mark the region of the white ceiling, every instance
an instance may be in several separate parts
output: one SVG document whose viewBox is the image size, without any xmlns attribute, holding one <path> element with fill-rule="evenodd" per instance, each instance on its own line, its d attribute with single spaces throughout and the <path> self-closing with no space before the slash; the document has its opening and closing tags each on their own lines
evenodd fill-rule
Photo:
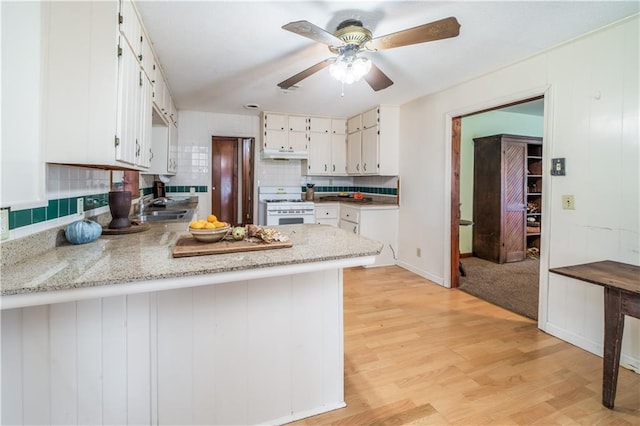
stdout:
<svg viewBox="0 0 640 426">
<path fill-rule="evenodd" d="M 294 2 L 272 1 L 185 1 L 137 0 L 137 5 L 161 63 L 178 109 L 239 114 L 257 114 L 244 108 L 244 104 L 258 104 L 261 110 L 348 117 L 378 104 L 401 104 L 512 63 L 638 12 L 639 1 L 499 1 L 490 2 L 468 1 L 298 1 Z M 357 18 L 377 37 L 440 19 L 454 15 L 461 24 L 460 35 L 455 38 L 402 47 L 368 54 L 369 58 L 394 81 L 394 85 L 376 93 L 363 81 L 344 86 L 344 97 L 341 96 L 341 84 L 332 78 L 326 68 L 301 82 L 296 90 L 284 91 L 277 87 L 278 83 L 332 55 L 326 46 L 280 28 L 291 21 L 306 20 L 330 32 L 346 18 Z"/>
</svg>

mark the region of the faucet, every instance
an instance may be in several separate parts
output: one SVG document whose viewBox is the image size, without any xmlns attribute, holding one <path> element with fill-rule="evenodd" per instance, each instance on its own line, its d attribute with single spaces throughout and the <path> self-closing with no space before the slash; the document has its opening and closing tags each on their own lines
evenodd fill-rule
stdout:
<svg viewBox="0 0 640 426">
<path fill-rule="evenodd" d="M 138 216 L 142 216 L 143 215 L 146 208 L 149 203 L 147 201 L 151 202 L 150 201 L 153 196 L 152 194 L 148 194 L 150 195 L 140 197 L 138 201 Z"/>
</svg>

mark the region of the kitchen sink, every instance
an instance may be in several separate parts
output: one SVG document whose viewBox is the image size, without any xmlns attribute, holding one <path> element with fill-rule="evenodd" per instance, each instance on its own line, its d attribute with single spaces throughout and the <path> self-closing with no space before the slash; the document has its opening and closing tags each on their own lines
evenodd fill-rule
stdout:
<svg viewBox="0 0 640 426">
<path fill-rule="evenodd" d="M 149 211 L 142 214 L 144 215 L 135 215 L 131 217 L 131 220 L 136 220 L 140 222 L 163 221 L 189 221 L 192 215 L 192 210 L 184 209 L 182 210 L 159 210 Z"/>
</svg>

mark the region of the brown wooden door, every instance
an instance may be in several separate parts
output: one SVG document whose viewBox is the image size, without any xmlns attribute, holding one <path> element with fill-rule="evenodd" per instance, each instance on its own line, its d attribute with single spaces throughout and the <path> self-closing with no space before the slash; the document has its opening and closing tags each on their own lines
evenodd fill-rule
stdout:
<svg viewBox="0 0 640 426">
<path fill-rule="evenodd" d="M 501 257 L 503 262 L 511 262 L 525 260 L 526 251 L 525 215 L 526 211 L 525 193 L 526 183 L 526 154 L 527 144 L 519 142 L 503 142 L 502 152 L 503 166 L 503 205 L 502 242 L 503 248 Z"/>
<path fill-rule="evenodd" d="M 219 220 L 231 223 L 232 225 L 247 224 L 253 223 L 253 174 L 254 160 L 253 155 L 255 142 L 253 138 L 219 137 L 214 136 L 212 140 L 212 213 L 218 216 Z"/>
<path fill-rule="evenodd" d="M 238 189 L 238 138 L 231 138 L 213 137 L 212 164 L 212 213 L 218 217 L 218 220 L 228 222 L 233 225 L 237 223 Z"/>
</svg>

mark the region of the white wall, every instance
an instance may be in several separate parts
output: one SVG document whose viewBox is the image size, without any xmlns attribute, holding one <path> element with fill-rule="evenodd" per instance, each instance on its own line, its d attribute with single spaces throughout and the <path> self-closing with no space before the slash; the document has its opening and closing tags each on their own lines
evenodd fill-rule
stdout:
<svg viewBox="0 0 640 426">
<path fill-rule="evenodd" d="M 551 157 L 566 157 L 568 176 L 547 178 L 543 187 L 545 211 L 543 215 L 542 244 L 539 326 L 548 332 L 597 354 L 602 354 L 603 318 L 603 290 L 599 287 L 549 274 L 547 268 L 606 259 L 640 265 L 640 191 L 638 113 L 639 16 L 637 16 L 549 51 L 438 93 L 421 98 L 401 107 L 401 167 L 402 175 L 399 247 L 400 264 L 444 286 L 450 286 L 450 258 L 451 118 L 483 109 L 545 94 L 545 177 Z M 622 361 L 640 370 L 640 321 L 629 317 L 625 332 Z M 572 211 L 561 209 L 561 194 L 575 194 L 577 209 Z M 416 247 L 422 247 L 422 258 L 415 257 Z"/>
<path fill-rule="evenodd" d="M 469 116 L 462 119 L 460 158 L 460 187 L 461 219 L 473 220 L 473 196 L 474 138 L 499 134 L 510 134 L 543 137 L 543 117 L 518 113 L 506 112 L 497 110 Z M 472 253 L 472 227 L 462 225 L 459 232 L 459 247 L 460 253 Z"/>
</svg>

